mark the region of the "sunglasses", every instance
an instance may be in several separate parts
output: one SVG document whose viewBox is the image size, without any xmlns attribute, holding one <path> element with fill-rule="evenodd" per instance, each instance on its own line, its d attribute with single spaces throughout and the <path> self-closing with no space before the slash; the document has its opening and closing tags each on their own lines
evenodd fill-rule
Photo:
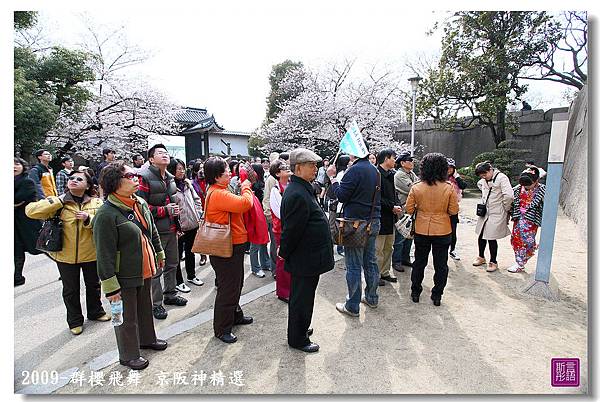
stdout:
<svg viewBox="0 0 600 402">
<path fill-rule="evenodd" d="M 81 182 L 85 181 L 85 179 L 81 177 L 77 176 L 78 177 L 69 177 L 68 180 L 70 181 L 74 181 Z"/>
<path fill-rule="evenodd" d="M 125 178 L 131 180 L 134 178 L 138 179 L 139 175 L 135 173 L 127 173 L 123 175 L 120 177 Z"/>
</svg>

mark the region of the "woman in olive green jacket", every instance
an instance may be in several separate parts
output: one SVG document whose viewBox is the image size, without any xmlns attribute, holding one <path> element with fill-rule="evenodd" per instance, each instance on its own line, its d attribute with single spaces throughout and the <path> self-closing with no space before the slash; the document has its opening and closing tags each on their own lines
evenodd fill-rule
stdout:
<svg viewBox="0 0 600 402">
<path fill-rule="evenodd" d="M 58 214 L 63 224 L 63 247 L 61 251 L 47 253 L 51 258 L 56 261 L 60 274 L 63 286 L 62 296 L 67 310 L 67 321 L 72 334 L 77 335 L 82 334 L 84 321 L 80 301 L 80 268 L 83 274 L 86 292 L 87 319 L 102 321 L 108 321 L 111 317 L 103 309 L 100 298 L 100 285 L 96 265 L 96 254 L 92 236 L 92 228 L 91 223 L 96 211 L 103 204 L 99 198 L 93 197 L 92 178 L 87 172 L 74 171 L 69 176 L 66 193 L 58 197 L 53 196 L 27 205 L 25 214 L 32 219 L 48 219 Z"/>
<path fill-rule="evenodd" d="M 135 370 L 141 370 L 147 367 L 150 362 L 140 355 L 140 349 L 165 350 L 168 342 L 156 338 L 153 319 L 151 294 L 152 278 L 158 268 L 163 268 L 165 256 L 152 215 L 145 200 L 135 195 L 139 185 L 138 176 L 132 168 L 121 162 L 116 162 L 106 166 L 102 171 L 100 181 L 104 194 L 108 194 L 106 203 L 98 210 L 93 222 L 93 233 L 98 259 L 98 273 L 100 277 L 103 291 L 111 303 L 117 303 L 122 299 L 123 315 L 123 323 L 115 327 L 115 331 L 121 364 Z"/>
</svg>

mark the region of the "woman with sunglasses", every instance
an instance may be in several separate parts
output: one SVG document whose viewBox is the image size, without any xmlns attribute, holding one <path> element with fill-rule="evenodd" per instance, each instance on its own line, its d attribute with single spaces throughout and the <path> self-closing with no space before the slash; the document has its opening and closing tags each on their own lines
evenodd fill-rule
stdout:
<svg viewBox="0 0 600 402">
<path fill-rule="evenodd" d="M 123 310 L 123 324 L 114 327 L 121 364 L 135 370 L 142 370 L 148 366 L 149 361 L 140 355 L 140 349 L 165 350 L 168 342 L 156 338 L 153 319 L 151 294 L 152 278 L 158 268 L 164 267 L 165 256 L 151 212 L 145 200 L 135 194 L 139 186 L 138 176 L 131 167 L 121 162 L 115 162 L 106 166 L 102 171 L 100 178 L 100 184 L 107 197 L 106 203 L 99 209 L 94 221 L 94 239 L 98 256 L 98 271 L 102 284 L 102 290 L 112 304 L 122 300 Z"/>
<path fill-rule="evenodd" d="M 80 270 L 82 271 L 85 285 L 87 316 L 88 320 L 109 321 L 111 317 L 104 311 L 100 298 L 100 284 L 97 272 L 96 255 L 92 234 L 92 220 L 97 211 L 102 205 L 102 201 L 96 197 L 93 191 L 92 177 L 85 171 L 73 171 L 68 177 L 66 192 L 59 197 L 53 196 L 27 205 L 26 210 L 27 216 L 34 219 L 47 219 L 57 216 L 61 219 L 63 226 L 63 247 L 61 251 L 47 253 L 57 264 L 63 286 L 62 296 L 67 310 L 67 322 L 72 334 L 77 335 L 82 334 L 84 319 L 80 302 Z"/>
</svg>

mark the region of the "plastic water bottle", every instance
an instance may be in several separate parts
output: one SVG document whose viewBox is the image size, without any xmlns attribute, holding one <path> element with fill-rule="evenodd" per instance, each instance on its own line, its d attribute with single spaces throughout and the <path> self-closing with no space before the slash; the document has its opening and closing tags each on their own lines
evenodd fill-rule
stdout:
<svg viewBox="0 0 600 402">
<path fill-rule="evenodd" d="M 111 321 L 113 326 L 118 326 L 122 324 L 123 322 L 123 304 L 122 300 L 117 300 L 119 301 L 114 301 L 110 303 L 111 305 L 111 311 L 112 319 Z"/>
</svg>

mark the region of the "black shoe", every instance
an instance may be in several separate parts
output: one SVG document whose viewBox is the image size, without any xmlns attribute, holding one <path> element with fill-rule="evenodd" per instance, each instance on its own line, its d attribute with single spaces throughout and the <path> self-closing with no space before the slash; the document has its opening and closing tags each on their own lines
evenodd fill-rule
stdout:
<svg viewBox="0 0 600 402">
<path fill-rule="evenodd" d="M 226 333 L 222 335 L 217 338 L 226 343 L 234 343 L 237 341 L 237 337 L 234 334 L 230 333 Z"/>
<path fill-rule="evenodd" d="M 385 281 L 382 279 L 380 279 L 378 285 L 381 286 L 385 286 Z"/>
<path fill-rule="evenodd" d="M 161 306 L 155 307 L 152 308 L 154 318 L 159 319 L 166 319 L 168 314 L 167 312 L 162 305 Z"/>
<path fill-rule="evenodd" d="M 411 298 L 414 303 L 419 303 L 419 296 L 416 296 L 412 295 Z"/>
<path fill-rule="evenodd" d="M 307 336 L 312 336 L 313 334 L 313 329 L 311 328 L 309 328 L 307 332 Z"/>
<path fill-rule="evenodd" d="M 167 305 L 185 306 L 187 303 L 187 299 L 184 298 L 180 296 L 176 296 L 172 298 L 165 298 L 164 300 L 164 304 Z"/>
<path fill-rule="evenodd" d="M 308 353 L 313 353 L 318 351 L 319 349 L 319 345 L 315 343 L 312 342 L 302 347 L 294 347 L 294 348 L 302 351 Z"/>
<path fill-rule="evenodd" d="M 164 350 L 167 348 L 168 344 L 165 340 L 157 339 L 154 343 L 146 345 L 140 345 L 140 349 L 150 349 L 160 351 Z"/>
<path fill-rule="evenodd" d="M 441 304 L 441 299 L 436 298 L 432 297 L 431 296 L 431 300 L 432 300 L 434 305 L 436 306 L 440 306 Z"/>
<path fill-rule="evenodd" d="M 381 279 L 382 280 L 390 282 L 395 283 L 397 282 L 397 278 L 393 277 L 392 277 L 389 275 L 385 276 L 382 276 Z"/>
<path fill-rule="evenodd" d="M 402 264 L 404 266 L 411 267 L 411 268 L 413 267 L 413 263 L 409 261 L 402 261 L 401 265 Z"/>
<path fill-rule="evenodd" d="M 134 370 L 142 370 L 149 366 L 149 361 L 143 357 L 139 357 L 139 358 L 127 361 L 121 360 L 120 359 L 120 364 L 130 368 Z"/>
<path fill-rule="evenodd" d="M 242 319 L 234 323 L 234 325 L 245 325 L 252 324 L 253 322 L 253 318 L 249 316 L 244 316 Z"/>
<path fill-rule="evenodd" d="M 393 262 L 392 267 L 395 271 L 401 272 L 405 272 L 405 270 L 401 263 L 394 263 Z"/>
<path fill-rule="evenodd" d="M 22 278 L 18 278 L 14 280 L 14 287 L 24 285 L 26 280 L 24 276 L 20 277 Z"/>
<path fill-rule="evenodd" d="M 278 299 L 286 303 L 289 303 L 289 299 L 279 296 L 278 295 Z"/>
</svg>

